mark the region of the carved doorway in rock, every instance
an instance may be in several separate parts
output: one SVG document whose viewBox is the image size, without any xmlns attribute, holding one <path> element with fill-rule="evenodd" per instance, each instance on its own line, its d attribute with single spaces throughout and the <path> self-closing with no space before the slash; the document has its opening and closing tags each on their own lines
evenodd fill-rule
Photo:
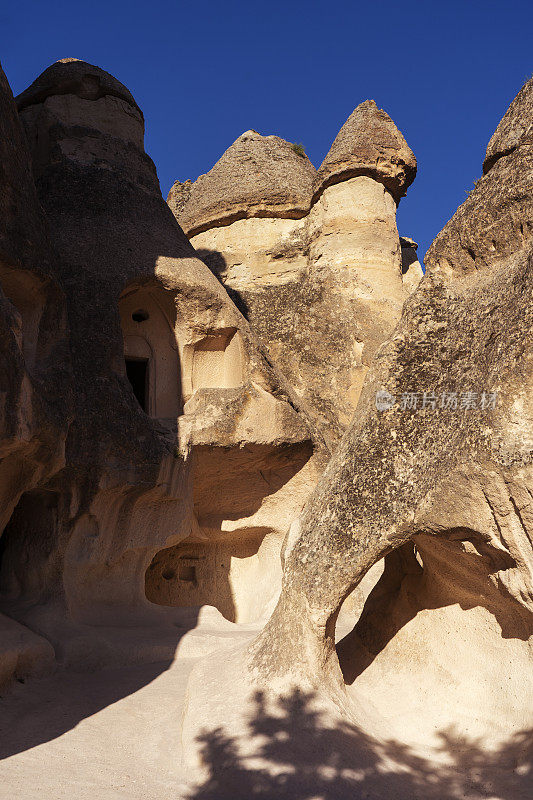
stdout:
<svg viewBox="0 0 533 800">
<path fill-rule="evenodd" d="M 149 416 L 159 419 L 176 420 L 182 409 L 182 398 L 179 355 L 175 332 L 176 312 L 172 295 L 156 284 L 131 286 L 122 293 L 119 306 L 124 343 L 124 370 L 138 403 Z"/>
</svg>

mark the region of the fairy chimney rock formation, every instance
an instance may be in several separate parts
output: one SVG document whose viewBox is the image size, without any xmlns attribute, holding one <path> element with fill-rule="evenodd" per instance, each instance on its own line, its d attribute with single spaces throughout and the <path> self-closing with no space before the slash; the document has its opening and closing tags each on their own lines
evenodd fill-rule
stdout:
<svg viewBox="0 0 533 800">
<path fill-rule="evenodd" d="M 397 203 L 416 173 L 416 160 L 393 122 L 369 100 L 357 108 L 337 136 L 318 174 L 300 146 L 250 130 L 237 139 L 212 169 L 195 182 L 176 183 L 169 194 L 168 203 L 199 254 L 228 289 L 258 335 L 269 358 L 287 378 L 294 403 L 306 413 L 330 450 L 338 440 L 354 412 L 366 370 L 374 353 L 399 319 L 401 307 L 411 288 L 409 282 L 402 283 L 401 252 L 395 217 Z"/>
<path fill-rule="evenodd" d="M 190 187 L 190 194 L 187 184 L 176 183 L 170 192 L 168 201 L 171 208 L 180 206 L 179 221 L 186 234 L 191 236 L 216 226 L 226 225 L 239 219 L 258 217 L 279 218 L 298 218 L 307 214 L 310 204 L 315 170 L 305 154 L 298 152 L 298 147 L 276 136 L 264 136 L 250 129 L 242 134 L 228 149 L 208 173 L 199 177 Z M 183 203 L 183 192 L 188 193 L 187 201 Z"/>
<path fill-rule="evenodd" d="M 77 663 L 90 650 L 96 663 L 113 652 L 113 635 L 101 652 L 92 626 L 158 624 L 169 617 L 159 604 L 217 605 L 236 595 L 245 614 L 260 614 L 279 589 L 281 545 L 294 509 L 302 505 L 316 478 L 308 463 L 313 450 L 308 425 L 287 400 L 274 370 L 259 353 L 252 330 L 223 287 L 197 255 L 162 198 L 154 164 L 144 150 L 144 118 L 127 88 L 99 67 L 66 58 L 48 68 L 16 99 L 30 149 L 38 197 L 46 215 L 54 249 L 53 274 L 64 293 L 73 365 L 73 409 L 62 466 L 45 494 L 22 497 L 5 532 L 1 585 L 8 597 L 12 615 L 60 646 L 65 659 Z M 192 538 L 191 548 L 207 547 L 203 574 L 191 584 L 185 601 L 164 582 L 168 593 L 162 598 L 150 580 L 150 566 L 159 552 Z M 242 558 L 238 581 L 225 573 L 236 548 Z M 261 592 L 253 578 L 258 557 L 266 567 Z M 52 436 L 63 457 L 61 435 L 43 422 L 43 432 Z M 39 539 L 47 542 L 46 558 L 38 546 Z M 223 613 L 238 615 L 231 602 Z M 33 223 L 28 199 L 28 232 Z M 45 611 L 52 596 L 55 612 Z"/>
<path fill-rule="evenodd" d="M 504 120 L 504 129 L 513 129 L 514 146 L 495 161 L 435 240 L 426 257 L 427 273 L 404 307 L 400 322 L 373 361 L 352 423 L 300 518 L 294 523 L 285 546 L 283 588 L 276 610 L 246 655 L 236 652 L 225 665 L 227 679 L 209 680 L 214 666 L 206 661 L 191 678 L 188 688 L 189 709 L 207 684 L 216 688 L 203 712 L 215 731 L 221 725 L 238 729 L 239 704 L 234 700 L 258 692 L 279 694 L 295 684 L 333 702 L 337 713 L 383 741 L 400 740 L 404 746 L 423 746 L 438 760 L 444 737 L 454 729 L 458 744 L 470 736 L 483 743 L 484 753 L 501 749 L 497 767 L 503 771 L 510 741 L 519 741 L 513 763 L 527 764 L 527 733 L 531 727 L 533 604 L 533 262 L 532 239 L 533 155 L 526 121 L 531 119 L 528 92 L 522 92 Z M 384 564 L 383 573 L 344 637 L 336 643 L 336 626 L 345 600 L 374 566 Z M 434 796 L 470 796 L 473 773 L 468 769 L 459 789 L 455 765 L 452 783 Z M 497 796 L 518 797 L 510 770 Z M 198 735 L 197 720 L 191 712 L 184 726 L 190 742 Z M 391 786 L 369 787 L 372 797 L 391 797 Z M 417 787 L 405 796 L 431 796 Z M 358 783 L 346 797 L 361 795 Z"/>
<path fill-rule="evenodd" d="M 322 192 L 329 185 L 359 175 L 367 175 L 384 184 L 398 202 L 415 178 L 417 168 L 416 159 L 403 136 L 387 113 L 378 108 L 374 100 L 368 100 L 358 105 L 339 132 L 318 171 L 314 189 L 315 195 Z"/>
</svg>

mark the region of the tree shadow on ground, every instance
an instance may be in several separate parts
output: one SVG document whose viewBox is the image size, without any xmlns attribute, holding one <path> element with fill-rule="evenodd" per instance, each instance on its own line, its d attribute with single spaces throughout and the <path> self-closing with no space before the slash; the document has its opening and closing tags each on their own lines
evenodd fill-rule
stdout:
<svg viewBox="0 0 533 800">
<path fill-rule="evenodd" d="M 296 690 L 269 704 L 261 691 L 255 695 L 253 709 L 242 737 L 229 734 L 222 727 L 202 731 L 197 738 L 201 760 L 208 773 L 205 781 L 195 787 L 188 796 L 188 800 L 323 800 L 356 800 L 364 798 L 407 800 L 474 800 L 481 797 L 496 800 L 519 800 L 530 796 L 532 776 L 532 731 L 522 731 L 511 736 L 507 742 L 496 750 L 485 748 L 481 739 L 468 739 L 449 730 L 440 732 L 434 759 L 394 740 L 377 741 L 354 725 L 342 721 L 333 726 L 316 707 L 314 694 Z"/>
</svg>

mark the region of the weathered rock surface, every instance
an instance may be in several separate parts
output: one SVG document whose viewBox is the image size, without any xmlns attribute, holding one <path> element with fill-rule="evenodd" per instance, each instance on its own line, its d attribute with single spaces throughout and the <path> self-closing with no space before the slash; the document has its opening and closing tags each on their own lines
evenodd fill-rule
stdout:
<svg viewBox="0 0 533 800">
<path fill-rule="evenodd" d="M 523 146 L 499 159 L 437 238 L 427 256 L 428 272 L 404 307 L 401 323 L 379 352 L 369 372 L 354 419 L 299 521 L 293 524 L 284 548 L 283 590 L 274 614 L 247 653 L 237 652 L 227 661 L 225 682 L 203 708 L 204 717 L 239 742 L 245 762 L 268 769 L 269 759 L 242 737 L 242 713 L 260 686 L 264 706 L 281 704 L 292 686 L 322 700 L 328 708 L 326 730 L 339 718 L 355 726 L 352 752 L 357 773 L 335 795 L 350 797 L 364 785 L 365 796 L 384 798 L 397 791 L 403 796 L 496 796 L 526 796 L 527 740 L 532 721 L 531 638 L 533 631 L 533 253 L 528 235 L 509 237 L 505 248 L 485 248 L 482 268 L 468 269 L 464 249 L 482 242 L 483 231 L 499 242 L 510 229 L 529 230 L 528 205 L 507 204 L 507 198 L 532 196 L 533 175 L 525 169 Z M 368 571 L 384 558 L 384 569 L 351 633 L 345 626 L 335 647 L 336 622 L 343 604 Z M 365 765 L 372 763 L 366 734 L 374 741 L 370 751 L 400 759 L 414 746 L 419 756 L 404 763 L 408 770 L 423 770 L 410 789 L 403 771 L 389 782 L 364 784 Z M 211 679 L 207 662 L 191 677 L 189 703 Z M 459 747 L 464 757 L 450 784 L 441 763 L 444 753 L 456 754 Z M 230 684 L 234 695 L 224 707 L 238 709 L 223 718 L 217 714 L 218 695 L 227 697 Z M 488 764 L 506 774 L 495 791 L 494 777 L 479 779 Z M 191 713 L 184 728 L 191 746 L 195 722 Z M 434 763 L 429 781 L 422 766 L 427 755 Z M 383 775 L 395 772 L 384 757 Z M 470 769 L 469 757 L 476 759 L 476 776 Z"/>
<path fill-rule="evenodd" d="M 317 173 L 314 189 L 315 195 L 322 193 L 327 186 L 360 175 L 370 176 L 384 185 L 398 202 L 415 178 L 417 166 L 415 157 L 402 135 L 386 112 L 378 108 L 374 100 L 367 100 L 357 107 L 340 130 Z"/>
<path fill-rule="evenodd" d="M 154 603 L 181 604 L 180 592 L 159 591 L 150 582 L 150 564 L 159 551 L 190 538 L 206 552 L 207 570 L 189 582 L 200 589 L 180 605 L 201 605 L 203 583 L 220 584 L 220 592 L 210 592 L 211 604 L 224 606 L 228 582 L 226 567 L 210 555 L 222 540 L 227 559 L 253 559 L 266 537 L 260 560 L 273 579 L 255 593 L 253 614 L 260 616 L 275 599 L 280 583 L 279 550 L 293 513 L 302 506 L 315 479 L 312 467 L 305 467 L 313 451 L 308 427 L 286 400 L 275 374 L 258 352 L 248 325 L 223 288 L 195 253 L 161 197 L 155 167 L 144 151 L 144 117 L 127 89 L 102 70 L 71 58 L 50 66 L 17 100 L 31 151 L 35 178 L 57 256 L 52 270 L 66 298 L 74 379 L 74 410 L 66 444 L 66 463 L 41 492 L 23 494 L 4 533 L 2 576 L 5 609 L 61 648 L 63 661 L 79 664 L 89 655 L 92 666 L 107 662 L 114 637 L 102 644 L 106 625 L 149 626 L 149 646 L 144 657 L 138 632 L 130 657 L 161 658 L 163 644 L 153 652 L 154 627 L 177 617 Z M 253 498 L 236 496 L 229 512 L 218 499 L 230 474 L 235 484 L 251 479 Z M 232 580 L 241 595 L 246 595 L 246 580 L 254 581 L 254 568 Z M 175 629 L 170 627 L 166 647 L 170 656 L 176 647 Z M 289 491 L 284 486 L 302 469 L 307 476 Z M 252 539 L 256 550 L 240 557 Z M 121 643 L 121 659 L 128 649 Z"/>
<path fill-rule="evenodd" d="M 324 479 L 306 508 L 297 534 L 292 536 L 285 553 L 284 590 L 275 614 L 255 647 L 254 664 L 266 673 L 302 668 L 339 674 L 333 643 L 333 621 L 341 603 L 372 564 L 406 542 L 413 542 L 421 554 L 424 570 L 440 576 L 442 599 L 446 590 L 461 604 L 473 601 L 488 608 L 512 636 L 525 641 L 532 631 L 531 536 L 532 391 L 533 337 L 532 277 L 533 261 L 530 242 L 525 238 L 509 242 L 506 254 L 495 250 L 486 257 L 485 270 L 464 271 L 463 249 L 454 249 L 458 223 L 477 233 L 486 222 L 486 186 L 496 195 L 491 169 L 440 234 L 427 255 L 428 273 L 405 307 L 400 325 L 376 358 L 350 432 L 329 465 Z M 492 231 L 499 238 L 499 224 L 508 227 L 505 198 L 515 192 L 514 180 L 523 155 L 517 150 L 501 162 L 498 202 L 494 206 Z M 292 650 L 290 666 L 270 649 L 281 621 L 285 632 L 292 626 L 292 641 L 301 640 L 301 663 L 297 667 Z M 377 391 L 389 392 L 389 408 L 376 408 Z M 479 565 L 478 589 L 472 593 L 472 559 Z M 533 173 L 521 173 L 520 186 L 533 186 Z M 326 568 L 332 581 L 319 579 Z"/>
<path fill-rule="evenodd" d="M 511 104 L 508 110 L 499 124 L 488 145 L 482 171 L 486 174 L 499 158 L 510 154 L 519 147 L 526 146 L 531 146 L 533 139 L 533 77 L 525 84 Z"/>
<path fill-rule="evenodd" d="M 38 201 L 31 170 L 30 156 L 11 91 L 0 67 L 0 455 L 0 536 L 23 493 L 38 489 L 63 467 L 65 440 L 70 412 L 70 372 L 64 297 L 52 276 L 54 258 L 50 245 L 44 216 Z M 54 652 L 50 644 L 13 621 L 0 616 L 0 685 L 15 676 L 22 680 L 25 676 L 38 674 L 53 664 Z"/>
<path fill-rule="evenodd" d="M 368 100 L 356 109 L 340 132 L 317 174 L 305 156 L 296 154 L 293 145 L 278 138 L 248 132 L 239 137 L 210 172 L 193 183 L 175 184 L 167 201 L 201 257 L 226 286 L 256 332 L 269 359 L 286 377 L 294 404 L 304 411 L 329 452 L 333 449 L 352 418 L 365 374 L 375 352 L 399 320 L 401 307 L 416 278 L 402 282 L 400 247 L 395 218 L 397 201 L 414 177 L 417 162 L 402 136 L 388 116 Z M 214 209 L 213 197 L 224 197 L 224 208 L 208 218 L 204 209 Z M 263 204 L 257 204 L 257 194 L 264 198 Z M 285 205 L 279 201 L 281 191 Z"/>
<path fill-rule="evenodd" d="M 315 172 L 314 168 L 305 154 L 299 152 L 296 146 L 276 136 L 262 136 L 254 130 L 245 132 L 237 139 L 208 173 L 199 177 L 189 188 L 188 181 L 184 184 L 176 183 L 169 193 L 168 202 L 173 211 L 179 212 L 180 223 L 187 234 L 191 236 L 217 225 L 228 224 L 236 220 L 251 217 L 297 218 L 305 215 L 309 209 Z M 189 196 L 184 204 L 184 193 Z"/>
<path fill-rule="evenodd" d="M 46 70 L 18 99 L 26 143 L 7 83 L 0 74 L 0 526 L 0 609 L 0 653 L 2 784 L 10 796 L 125 795 L 141 798 L 332 797 L 525 800 L 530 795 L 531 657 L 533 626 L 533 297 L 531 82 L 517 96 L 489 144 L 482 179 L 430 247 L 424 278 L 413 240 L 397 237 L 395 205 L 414 175 L 415 159 L 391 120 L 370 101 L 359 106 L 341 131 L 318 173 L 290 143 L 248 132 L 201 181 L 174 186 L 170 203 L 177 218 L 190 214 L 192 247 L 161 197 L 154 165 L 144 151 L 142 114 L 126 87 L 96 67 L 68 58 Z M 60 675 L 23 686 L 24 678 L 53 671 L 59 663 Z M 320 479 L 321 456 L 341 442 Z M 101 671 L 135 661 L 153 664 Z"/>
<path fill-rule="evenodd" d="M 516 97 L 489 142 L 483 167 L 485 172 L 467 199 L 437 237 L 426 254 L 426 264 L 438 263 L 441 270 L 450 270 L 465 273 L 484 271 L 519 250 L 526 248 L 531 241 L 533 225 L 533 195 L 531 188 L 533 177 L 533 138 L 531 132 L 531 108 L 533 92 L 533 85 L 531 79 Z"/>
<path fill-rule="evenodd" d="M 2 222 L 0 229 L 1 336 L 2 340 L 0 440 L 0 470 L 4 475 L 1 485 L 0 530 L 4 527 L 21 493 L 54 472 L 62 465 L 64 444 L 68 417 L 69 375 L 64 298 L 52 278 L 53 258 L 43 213 L 38 201 L 31 171 L 30 156 L 11 92 L 4 74 L 0 69 L 0 214 Z"/>
</svg>

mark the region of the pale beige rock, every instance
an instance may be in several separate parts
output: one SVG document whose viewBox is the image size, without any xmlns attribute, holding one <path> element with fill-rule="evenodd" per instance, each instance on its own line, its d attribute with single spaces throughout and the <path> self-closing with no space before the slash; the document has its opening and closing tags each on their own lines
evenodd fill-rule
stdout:
<svg viewBox="0 0 533 800">
<path fill-rule="evenodd" d="M 276 779 L 276 719 L 285 719 L 282 709 L 299 708 L 298 740 L 283 738 L 284 763 L 293 764 L 317 742 L 329 741 L 325 731 L 342 728 L 346 736 L 333 737 L 337 759 L 351 774 L 333 770 L 336 797 L 527 797 L 529 786 L 528 742 L 533 721 L 531 651 L 533 628 L 533 370 L 533 254 L 528 236 L 508 238 L 505 250 L 485 248 L 479 269 L 468 268 L 465 251 L 483 244 L 481 231 L 489 226 L 496 242 L 508 228 L 530 230 L 531 217 L 513 215 L 533 174 L 523 170 L 523 147 L 497 160 L 430 249 L 428 272 L 404 307 L 400 323 L 373 361 L 353 421 L 299 520 L 292 525 L 285 544 L 282 593 L 274 614 L 248 651 L 237 650 L 226 658 L 222 682 L 206 659 L 190 676 L 184 734 L 193 765 L 200 754 L 194 743 L 199 730 L 192 710 L 206 685 L 211 696 L 201 701 L 203 718 L 239 751 L 242 763 Z M 350 601 L 355 609 L 362 598 L 349 596 L 381 561 L 384 570 L 373 588 L 365 586 L 363 611 L 335 648 L 335 636 L 339 612 L 345 634 Z M 258 692 L 262 699 L 253 721 L 267 737 L 265 719 L 271 720 L 269 747 L 250 739 L 248 723 Z M 301 741 L 318 716 L 323 720 L 319 737 Z M 377 403 L 378 392 L 387 392 L 391 401 L 387 409 Z M 457 398 L 457 406 L 440 407 L 442 396 Z M 420 400 L 417 406 L 401 400 L 414 393 Z M 313 784 L 318 794 L 321 773 L 318 769 Z M 508 197 L 518 201 L 512 210 L 505 204 Z"/>
<path fill-rule="evenodd" d="M 310 387 L 335 409 L 341 432 L 349 424 L 357 405 L 364 378 L 376 351 L 398 322 L 406 295 L 402 284 L 399 239 L 395 218 L 396 206 L 394 199 L 382 184 L 367 176 L 359 176 L 328 186 L 314 205 L 309 216 L 309 280 L 322 286 L 329 306 L 331 319 L 341 318 L 345 333 L 344 350 L 332 364 L 325 363 L 319 385 Z"/>
<path fill-rule="evenodd" d="M 402 265 L 402 283 L 410 295 L 416 288 L 424 274 L 422 267 L 418 259 L 417 251 L 418 245 L 414 240 L 408 237 L 400 237 Z"/>
<path fill-rule="evenodd" d="M 156 659 L 175 642 L 174 623 L 188 625 L 206 599 L 198 593 L 195 604 L 181 597 L 177 572 L 172 589 L 165 578 L 166 595 L 151 586 L 149 566 L 167 548 L 201 541 L 206 557 L 204 576 L 207 585 L 221 587 L 209 595 L 210 603 L 226 611 L 227 591 L 235 595 L 240 616 L 254 618 L 275 602 L 280 584 L 280 549 L 291 520 L 299 511 L 315 481 L 310 434 L 306 422 L 287 401 L 274 370 L 262 357 L 247 323 L 216 278 L 198 258 L 161 197 L 155 167 L 144 151 L 144 119 L 130 92 L 107 73 L 84 62 L 69 60 L 52 65 L 17 99 L 33 159 L 33 170 L 58 257 L 53 271 L 66 296 L 74 377 L 74 410 L 67 441 L 66 463 L 41 493 L 22 494 L 4 534 L 2 566 L 3 608 L 54 644 L 63 663 L 81 665 L 89 657 L 93 667 L 130 660 Z M 216 557 L 221 540 L 227 560 L 236 563 L 229 582 L 226 566 Z M 131 631 L 115 646 L 113 628 L 124 624 Z M 233 496 L 226 508 L 219 498 L 222 492 Z M 250 488 L 239 493 L 232 488 L 248 483 Z M 256 551 L 245 550 L 252 539 Z M 163 608 L 165 604 L 192 608 Z"/>
<path fill-rule="evenodd" d="M 213 228 L 192 237 L 191 241 L 198 253 L 216 275 L 223 281 L 224 285 L 240 293 L 265 287 L 284 285 L 306 279 L 307 262 L 305 247 L 307 239 L 307 219 L 295 220 L 279 218 L 250 218 L 236 221 L 226 226 Z"/>
<path fill-rule="evenodd" d="M 262 145 L 264 195 L 267 200 L 280 191 L 276 180 L 270 189 L 264 182 L 286 162 L 284 189 L 288 203 L 298 196 L 308 196 L 310 167 L 293 170 L 294 155 L 288 142 L 255 133 L 239 138 L 210 172 L 193 183 L 179 184 L 169 193 L 169 204 L 200 256 L 222 282 L 252 325 L 269 359 L 286 377 L 292 402 L 310 418 L 316 437 L 327 452 L 333 449 L 350 421 L 356 406 L 364 377 L 375 352 L 399 320 L 402 304 L 417 281 L 413 273 L 402 283 L 400 244 L 395 218 L 396 202 L 390 190 L 393 182 L 396 196 L 413 178 L 417 162 L 389 117 L 369 102 L 359 107 L 346 123 L 325 160 L 320 180 L 315 174 L 315 194 L 313 206 L 293 221 L 273 202 L 267 212 L 251 206 L 244 213 L 242 204 L 247 181 L 252 194 L 257 189 L 256 150 Z M 211 182 L 222 173 L 224 177 L 224 211 L 209 225 L 202 207 L 212 202 Z M 367 124 L 367 149 L 362 148 L 363 124 Z M 276 149 L 264 144 L 275 139 Z M 381 165 L 377 172 L 371 156 Z"/>
</svg>

